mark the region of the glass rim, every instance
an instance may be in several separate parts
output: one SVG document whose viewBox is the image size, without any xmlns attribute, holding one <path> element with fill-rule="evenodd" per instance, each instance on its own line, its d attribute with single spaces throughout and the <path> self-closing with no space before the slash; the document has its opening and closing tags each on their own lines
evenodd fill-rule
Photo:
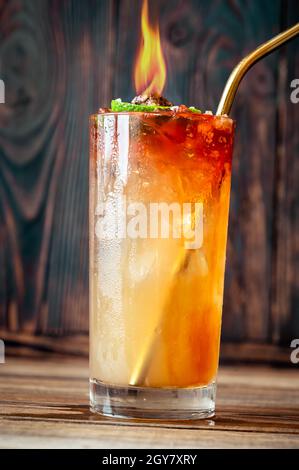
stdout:
<svg viewBox="0 0 299 470">
<path fill-rule="evenodd" d="M 199 119 L 200 117 L 204 117 L 210 119 L 223 119 L 231 121 L 236 124 L 236 121 L 228 115 L 220 115 L 212 114 L 198 113 L 188 112 L 176 113 L 172 111 L 151 112 L 133 111 L 124 111 L 118 112 L 114 111 L 108 112 L 98 113 L 94 113 L 88 116 L 90 120 L 94 119 L 99 116 L 105 116 L 103 117 L 112 116 L 142 116 L 147 118 L 158 117 L 178 117 L 189 119 L 187 118 L 194 119 Z"/>
</svg>

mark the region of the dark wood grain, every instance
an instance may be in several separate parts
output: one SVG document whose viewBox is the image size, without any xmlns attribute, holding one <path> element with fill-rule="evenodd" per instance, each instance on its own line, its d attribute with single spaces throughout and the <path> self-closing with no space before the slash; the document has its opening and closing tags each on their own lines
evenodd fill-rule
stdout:
<svg viewBox="0 0 299 470">
<path fill-rule="evenodd" d="M 299 39 L 297 38 L 286 48 L 282 49 L 280 56 L 281 66 L 279 72 L 278 104 L 277 117 L 277 151 L 275 180 L 276 188 L 274 196 L 275 218 L 273 222 L 274 229 L 273 252 L 273 279 L 271 321 L 271 334 L 273 342 L 280 344 L 290 344 L 291 339 L 299 337 L 299 201 L 299 165 L 298 161 L 299 149 L 299 136 L 298 132 L 299 116 L 299 105 L 291 102 L 290 96 L 292 90 L 290 86 L 292 81 L 299 76 Z M 284 29 L 299 20 L 299 3 L 291 0 L 282 17 L 282 22 Z"/>
<path fill-rule="evenodd" d="M 1 42 L 1 61 L 4 79 L 7 84 L 7 104 L 0 108 L 0 159 L 1 163 L 0 180 L 0 237 L 1 241 L 0 256 L 1 263 L 0 314 L 1 326 L 9 330 L 35 334 L 41 333 L 58 335 L 76 331 L 88 331 L 88 319 L 87 249 L 88 241 L 87 201 L 88 185 L 88 115 L 95 111 L 100 103 L 108 103 L 111 96 L 111 61 L 114 30 L 113 25 L 113 2 L 99 2 L 92 0 L 87 5 L 80 1 L 33 0 L 26 2 L 12 1 L 2 1 L 3 17 L 0 28 L 3 38 Z"/>
<path fill-rule="evenodd" d="M 0 333 L 14 348 L 18 339 L 26 347 L 42 347 L 62 351 L 67 343 L 66 352 L 78 348 L 77 337 L 88 333 L 88 222 L 87 218 L 88 168 L 88 116 L 100 106 L 107 106 L 111 97 L 131 98 L 134 94 L 132 75 L 135 54 L 139 44 L 141 0 L 0 0 L 0 78 L 6 82 L 6 105 L 0 105 Z M 299 74 L 299 49 L 298 40 L 256 65 L 241 85 L 232 113 L 237 122 L 223 323 L 223 341 L 257 345 L 257 358 L 260 346 L 278 344 L 288 347 L 291 339 L 299 335 L 299 270 L 298 257 L 299 245 L 298 150 L 298 106 L 290 103 L 289 82 Z M 165 94 L 175 101 L 215 110 L 225 82 L 233 66 L 248 52 L 283 28 L 299 20 L 298 2 L 294 0 L 236 0 L 203 2 L 199 0 L 150 0 L 151 18 L 159 17 L 162 39 L 168 67 L 168 79 Z"/>
<path fill-rule="evenodd" d="M 185 422 L 149 422 L 108 419 L 90 413 L 88 405 L 88 365 L 86 361 L 59 356 L 47 361 L 34 361 L 9 359 L 5 365 L 0 367 L 0 448 L 61 448 L 65 447 L 78 448 L 185 448 L 260 448 L 299 448 L 299 377 L 296 370 L 278 370 L 262 367 L 224 367 L 220 369 L 218 385 L 217 414 L 215 418 L 209 420 Z"/>
</svg>

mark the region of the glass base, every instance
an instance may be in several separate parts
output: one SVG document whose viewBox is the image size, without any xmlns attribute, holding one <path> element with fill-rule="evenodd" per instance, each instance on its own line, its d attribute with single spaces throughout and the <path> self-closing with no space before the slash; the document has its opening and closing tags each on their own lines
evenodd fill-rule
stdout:
<svg viewBox="0 0 299 470">
<path fill-rule="evenodd" d="M 99 413 L 105 416 L 123 418 L 178 420 L 205 419 L 214 416 L 215 412 L 215 406 L 216 384 L 212 383 L 207 386 L 192 388 L 146 388 L 141 387 L 108 385 L 94 379 L 90 379 L 90 406 L 92 412 Z"/>
</svg>

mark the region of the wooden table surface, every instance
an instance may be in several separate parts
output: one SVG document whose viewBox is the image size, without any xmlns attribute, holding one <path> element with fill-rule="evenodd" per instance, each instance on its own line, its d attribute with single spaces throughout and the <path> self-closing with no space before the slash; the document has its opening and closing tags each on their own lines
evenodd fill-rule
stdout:
<svg viewBox="0 0 299 470">
<path fill-rule="evenodd" d="M 0 448 L 182 448 L 248 448 L 299 448 L 299 377 L 298 368 L 290 369 L 276 369 L 254 366 L 233 367 L 227 366 L 220 368 L 218 384 L 217 410 L 216 417 L 209 420 L 185 422 L 150 422 L 128 421 L 104 418 L 90 413 L 88 402 L 88 360 L 75 358 L 46 358 L 41 359 L 7 358 L 6 364 L 0 364 Z"/>
</svg>

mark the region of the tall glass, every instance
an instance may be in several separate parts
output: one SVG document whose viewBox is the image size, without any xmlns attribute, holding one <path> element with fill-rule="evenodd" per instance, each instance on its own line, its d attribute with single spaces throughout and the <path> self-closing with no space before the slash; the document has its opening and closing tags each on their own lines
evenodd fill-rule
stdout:
<svg viewBox="0 0 299 470">
<path fill-rule="evenodd" d="M 90 391 L 92 410 L 109 416 L 176 419 L 204 418 L 213 416 L 215 409 L 216 378 L 218 365 L 231 176 L 231 164 L 234 128 L 231 118 L 186 112 L 182 113 L 164 112 L 158 113 L 105 113 L 92 116 L 90 120 Z"/>
</svg>

